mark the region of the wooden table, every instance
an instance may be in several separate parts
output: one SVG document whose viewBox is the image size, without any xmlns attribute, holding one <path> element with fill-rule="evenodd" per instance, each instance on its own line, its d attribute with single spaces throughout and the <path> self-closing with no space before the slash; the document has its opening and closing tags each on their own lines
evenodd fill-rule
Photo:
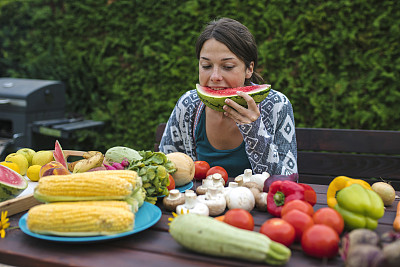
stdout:
<svg viewBox="0 0 400 267">
<path fill-rule="evenodd" d="M 157 204 L 162 209 L 162 217 L 154 226 L 142 232 L 115 240 L 85 244 L 70 244 L 53 242 L 34 238 L 25 234 L 19 229 L 7 230 L 5 239 L 0 239 L 0 263 L 16 266 L 97 266 L 115 267 L 132 266 L 223 266 L 267 266 L 262 264 L 238 260 L 207 256 L 192 252 L 181 247 L 168 233 L 168 218 L 172 217 L 171 213 L 163 210 L 161 198 Z M 300 244 L 296 243 L 291 246 L 292 253 L 291 260 L 284 266 L 343 266 L 343 262 L 339 256 L 328 260 L 318 259 L 307 256 L 302 252 Z M 392 223 L 395 217 L 395 210 L 398 200 L 392 206 L 386 209 L 385 215 L 379 221 L 379 225 L 375 232 L 379 234 L 392 230 Z M 314 207 L 314 211 L 327 206 L 326 197 L 327 185 L 311 185 L 317 193 L 317 203 Z M 255 231 L 259 231 L 261 224 L 272 216 L 267 213 L 254 210 L 252 214 L 256 223 Z M 19 213 L 10 217 L 11 227 L 18 226 L 18 222 L 23 213 Z"/>
</svg>

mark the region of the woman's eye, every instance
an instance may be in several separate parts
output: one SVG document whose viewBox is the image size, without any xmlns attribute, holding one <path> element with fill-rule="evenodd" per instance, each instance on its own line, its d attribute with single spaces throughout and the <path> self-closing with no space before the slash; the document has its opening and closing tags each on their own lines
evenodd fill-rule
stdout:
<svg viewBox="0 0 400 267">
<path fill-rule="evenodd" d="M 233 66 L 224 66 L 224 69 L 229 70 L 231 70 L 235 67 Z"/>
<path fill-rule="evenodd" d="M 202 68 L 205 69 L 209 69 L 212 67 L 209 65 L 203 65 Z"/>
</svg>

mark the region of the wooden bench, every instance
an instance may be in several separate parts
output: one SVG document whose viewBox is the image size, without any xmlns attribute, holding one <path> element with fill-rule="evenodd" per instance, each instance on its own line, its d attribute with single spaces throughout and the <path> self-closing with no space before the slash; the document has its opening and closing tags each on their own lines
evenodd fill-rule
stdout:
<svg viewBox="0 0 400 267">
<path fill-rule="evenodd" d="M 359 130 L 345 129 L 309 128 L 296 128 L 296 133 L 298 152 L 298 159 L 299 181 L 303 183 L 324 184 L 329 184 L 335 177 L 343 175 L 348 177 L 364 179 L 371 184 L 382 179 L 391 183 L 396 190 L 400 190 L 400 131 Z M 158 146 L 165 128 L 166 123 L 162 123 L 157 126 L 155 137 L 154 151 L 158 151 Z"/>
</svg>

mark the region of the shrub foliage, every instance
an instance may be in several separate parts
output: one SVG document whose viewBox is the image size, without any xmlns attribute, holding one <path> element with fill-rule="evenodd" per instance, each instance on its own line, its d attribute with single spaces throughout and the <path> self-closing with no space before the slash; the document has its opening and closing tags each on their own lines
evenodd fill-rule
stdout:
<svg viewBox="0 0 400 267">
<path fill-rule="evenodd" d="M 152 149 L 155 129 L 159 122 L 166 122 L 180 94 L 195 87 L 198 77 L 198 63 L 195 55 L 194 46 L 197 36 L 208 21 L 220 17 L 231 17 L 244 23 L 255 36 L 259 50 L 259 62 L 258 69 L 267 83 L 288 96 L 294 108 L 297 127 L 317 127 L 400 130 L 400 113 L 397 106 L 400 96 L 398 85 L 400 65 L 400 2 L 393 0 L 339 0 L 318 1 L 308 0 L 254 0 L 244 1 L 230 0 L 222 1 L 200 0 L 177 1 L 157 0 L 91 0 L 79 1 L 57 0 L 3 0 L 0 4 L 0 76 L 7 77 L 62 80 L 67 86 L 67 106 L 69 114 L 82 114 L 89 119 L 105 121 L 105 126 L 100 132 L 84 131 L 78 135 L 77 144 L 81 149 L 106 149 L 113 146 L 122 145 L 138 149 Z"/>
</svg>

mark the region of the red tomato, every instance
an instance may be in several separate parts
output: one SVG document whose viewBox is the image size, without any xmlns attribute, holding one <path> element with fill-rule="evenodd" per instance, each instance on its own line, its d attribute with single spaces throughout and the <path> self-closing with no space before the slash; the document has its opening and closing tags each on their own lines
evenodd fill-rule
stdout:
<svg viewBox="0 0 400 267">
<path fill-rule="evenodd" d="M 326 225 L 320 224 L 316 224 L 307 229 L 303 234 L 301 241 L 301 245 L 304 252 L 309 255 L 314 257 L 321 258 L 330 258 L 336 256 L 338 252 L 340 238 L 336 231 L 330 227 Z"/>
<path fill-rule="evenodd" d="M 175 189 L 175 182 L 171 174 L 169 174 L 169 186 L 167 186 L 167 189 L 170 190 Z"/>
<path fill-rule="evenodd" d="M 211 167 L 208 171 L 207 170 L 206 177 L 215 173 L 220 173 L 223 178 L 225 182 L 225 184 L 227 184 L 228 178 L 228 174 L 226 170 L 224 168 L 220 166 L 213 166 L 215 167 Z"/>
<path fill-rule="evenodd" d="M 206 178 L 207 171 L 210 169 L 210 165 L 205 161 L 196 161 L 194 162 L 195 166 L 195 172 L 194 179 L 197 180 L 201 180 Z"/>
<path fill-rule="evenodd" d="M 282 218 L 284 220 L 291 224 L 295 229 L 296 234 L 295 241 L 300 241 L 303 234 L 305 230 L 306 230 L 314 224 L 312 217 L 305 213 L 301 211 L 294 209 L 285 214 Z"/>
<path fill-rule="evenodd" d="M 228 224 L 239 228 L 248 230 L 253 231 L 254 227 L 254 219 L 252 215 L 247 210 L 241 209 L 231 209 L 226 212 L 223 221 Z"/>
<path fill-rule="evenodd" d="M 336 211 L 336 210 L 329 207 L 325 207 L 318 210 L 314 213 L 313 218 L 315 224 L 324 224 L 331 227 L 340 235 L 342 232 L 344 228 L 344 222 L 343 218 L 340 213 Z"/>
<path fill-rule="evenodd" d="M 266 221 L 261 225 L 260 232 L 261 233 L 267 236 L 272 240 L 282 244 L 288 247 L 294 242 L 295 236 L 295 230 L 293 226 L 289 223 L 280 218 L 273 218 Z"/>
<path fill-rule="evenodd" d="M 301 200 L 292 200 L 291 202 L 285 203 L 281 211 L 281 217 L 290 211 L 295 209 L 306 213 L 307 214 L 311 216 L 313 216 L 314 212 L 313 208 L 311 204 L 305 201 Z"/>
</svg>

